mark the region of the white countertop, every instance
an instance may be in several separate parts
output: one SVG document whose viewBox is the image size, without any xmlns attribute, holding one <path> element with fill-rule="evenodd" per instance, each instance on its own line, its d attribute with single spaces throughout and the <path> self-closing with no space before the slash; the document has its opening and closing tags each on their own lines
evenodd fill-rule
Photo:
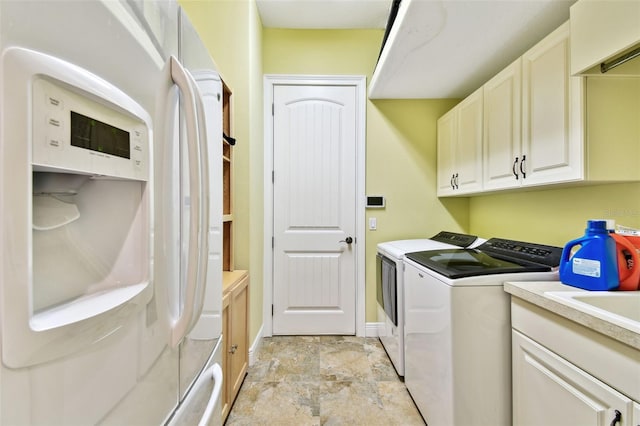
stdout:
<svg viewBox="0 0 640 426">
<path fill-rule="evenodd" d="M 556 281 L 557 282 L 506 282 L 504 285 L 504 291 L 510 294 L 584 326 L 630 346 L 640 350 L 640 334 L 619 326 L 614 323 L 592 315 L 588 313 L 556 301 L 547 296 L 544 292 L 567 291 L 576 292 L 589 291 L 566 285 Z"/>
</svg>

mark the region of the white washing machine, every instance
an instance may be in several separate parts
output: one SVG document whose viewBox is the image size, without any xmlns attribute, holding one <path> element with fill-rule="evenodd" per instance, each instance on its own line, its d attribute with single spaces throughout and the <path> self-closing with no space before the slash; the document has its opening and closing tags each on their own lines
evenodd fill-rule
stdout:
<svg viewBox="0 0 640 426">
<path fill-rule="evenodd" d="M 503 281 L 535 281 L 558 280 L 557 268 L 562 254 L 562 248 L 493 238 L 474 249 L 443 249 L 405 254 L 405 383 L 419 410 L 429 426 L 452 425 L 478 426 L 511 424 L 511 353 L 510 298 L 503 290 Z"/>
<path fill-rule="evenodd" d="M 443 231 L 428 239 L 415 239 L 384 242 L 377 245 L 377 296 L 378 335 L 399 376 L 404 376 L 404 313 L 403 260 L 405 253 L 428 250 L 461 247 L 471 247 L 485 241 L 471 235 Z"/>
</svg>

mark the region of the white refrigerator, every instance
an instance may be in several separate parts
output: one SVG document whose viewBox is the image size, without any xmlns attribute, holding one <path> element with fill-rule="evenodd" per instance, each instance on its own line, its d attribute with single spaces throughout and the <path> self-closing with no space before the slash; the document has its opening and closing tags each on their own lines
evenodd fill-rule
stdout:
<svg viewBox="0 0 640 426">
<path fill-rule="evenodd" d="M 221 82 L 214 65 L 197 36 L 181 48 L 179 35 L 193 34 L 175 2 L 95 1 L 0 1 L 0 264 L 0 319 L 2 364 L 0 368 L 0 424 L 169 424 L 221 423 L 216 401 L 221 387 L 221 184 L 219 147 L 222 134 Z"/>
</svg>

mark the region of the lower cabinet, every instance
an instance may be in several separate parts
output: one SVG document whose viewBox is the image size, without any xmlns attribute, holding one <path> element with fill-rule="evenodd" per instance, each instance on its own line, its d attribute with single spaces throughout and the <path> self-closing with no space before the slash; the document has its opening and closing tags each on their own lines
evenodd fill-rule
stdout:
<svg viewBox="0 0 640 426">
<path fill-rule="evenodd" d="M 249 276 L 247 271 L 223 271 L 223 310 L 222 314 L 223 336 L 223 374 L 224 380 L 222 398 L 222 419 L 225 420 L 229 413 L 242 384 L 248 368 L 248 323 L 249 301 Z"/>
<path fill-rule="evenodd" d="M 512 334 L 513 354 L 513 425 L 580 425 L 587 426 L 632 425 L 634 402 L 626 396 L 518 332 L 514 330 Z"/>
<path fill-rule="evenodd" d="M 512 424 L 516 426 L 563 425 L 640 426 L 640 350 L 621 341 L 519 298 L 511 296 L 512 355 Z"/>
</svg>

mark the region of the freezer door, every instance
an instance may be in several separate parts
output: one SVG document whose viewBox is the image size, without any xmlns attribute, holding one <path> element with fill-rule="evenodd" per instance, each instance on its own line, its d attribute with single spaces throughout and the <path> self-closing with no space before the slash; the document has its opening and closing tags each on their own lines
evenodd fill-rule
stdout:
<svg viewBox="0 0 640 426">
<path fill-rule="evenodd" d="M 45 346 L 31 354 L 23 354 L 24 365 L 10 365 L 4 359 L 0 367 L 0 424 L 163 424 L 178 404 L 178 352 L 168 347 L 167 287 L 152 268 L 147 275 L 150 282 L 139 295 L 128 299 L 136 303 L 126 303 L 71 325 L 58 315 L 57 303 L 49 303 L 44 291 L 40 293 L 42 306 L 50 315 L 45 326 L 50 330 L 36 332 L 37 336 Z M 151 117 L 150 146 L 162 145 L 163 133 L 158 128 L 157 113 L 165 114 L 166 101 L 172 95 L 164 61 L 145 32 L 138 24 L 125 3 L 112 1 L 30 1 L 0 2 L 0 46 L 3 60 L 9 47 L 19 47 L 61 59 L 115 86 L 142 107 Z M 11 321 L 22 318 L 25 327 L 44 328 L 27 318 L 35 312 L 30 294 L 8 298 L 9 293 L 32 284 L 33 178 L 40 171 L 34 169 L 29 142 L 46 144 L 45 140 L 32 141 L 31 115 L 27 112 L 36 92 L 28 90 L 17 97 L 17 103 L 2 99 L 2 132 L 14 132 L 18 127 L 23 136 L 1 134 L 0 151 L 0 286 L 3 306 L 0 308 L 3 339 L 15 331 Z M 87 184 L 101 191 L 95 193 L 120 195 L 112 207 L 120 215 L 133 210 L 133 202 L 147 196 L 151 204 L 155 185 L 155 162 L 151 163 L 146 184 L 93 178 Z M 90 210 L 96 217 L 107 216 L 87 233 L 77 233 L 72 237 L 84 242 L 89 232 L 108 240 L 116 235 L 110 232 L 119 222 L 98 207 L 107 197 L 82 197 L 84 205 L 77 203 L 80 216 L 72 225 L 85 227 Z M 133 261 L 136 259 L 106 243 L 96 262 L 87 262 L 87 251 L 78 250 L 77 264 L 105 276 L 104 264 Z M 101 297 L 100 283 L 83 287 L 90 297 L 76 299 L 76 306 L 93 310 L 113 306 L 113 298 Z M 148 264 L 158 263 L 155 250 L 164 246 L 153 231 L 155 208 L 148 207 Z M 39 76 L 54 85 L 75 89 L 79 85 L 71 80 L 75 73 L 67 72 L 51 77 L 51 69 L 39 71 Z M 22 87 L 3 69 L 0 72 L 3 96 Z M 86 91 L 100 104 L 106 93 L 112 93 L 104 84 L 93 84 Z M 69 291 L 69 282 L 40 288 L 40 290 Z M 69 122 L 66 115 L 51 125 L 68 130 Z M 55 97 L 39 96 L 53 107 L 60 106 Z M 2 351 L 18 347 L 2 341 Z M 12 309 L 23 309 L 19 316 L 9 314 Z M 86 315 L 85 310 L 73 310 L 74 315 Z M 110 102 L 119 106 L 115 110 L 125 111 L 120 102 Z M 48 322 L 52 318 L 61 318 L 55 323 Z M 102 160 L 107 154 L 96 154 Z M 90 298 L 101 303 L 88 303 Z M 120 202 L 128 208 L 118 208 Z M 56 251 L 55 245 L 47 250 Z"/>
<path fill-rule="evenodd" d="M 205 287 L 197 289 L 198 298 L 194 310 L 195 316 L 193 326 L 180 344 L 180 399 L 183 399 L 204 367 L 221 335 L 222 322 L 221 318 L 222 304 L 222 200 L 222 83 L 209 53 L 183 11 L 180 10 L 181 62 L 194 79 L 204 109 L 198 118 L 200 131 L 204 133 L 202 140 L 206 141 L 206 145 L 201 147 L 203 162 L 202 166 L 204 183 L 203 187 L 209 189 L 203 196 L 203 208 L 208 217 L 208 226 L 204 231 L 209 251 L 201 254 L 200 261 L 205 263 L 201 269 L 204 279 L 198 282 Z M 182 204 L 185 210 L 189 208 L 187 199 L 183 197 Z M 187 170 L 183 162 L 183 180 Z M 183 226 L 183 242 L 186 234 Z"/>
</svg>

